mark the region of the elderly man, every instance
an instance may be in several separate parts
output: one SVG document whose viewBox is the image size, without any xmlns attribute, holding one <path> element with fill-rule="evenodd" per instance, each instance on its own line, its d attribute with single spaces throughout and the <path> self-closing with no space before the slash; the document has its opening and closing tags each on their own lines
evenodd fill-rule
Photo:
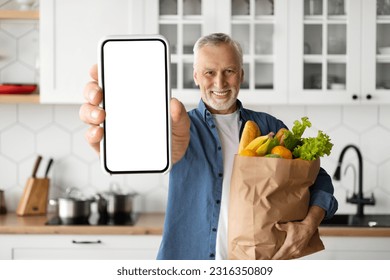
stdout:
<svg viewBox="0 0 390 280">
<path fill-rule="evenodd" d="M 276 131 L 285 126 L 283 122 L 266 113 L 245 109 L 237 98 L 244 75 L 243 68 L 243 55 L 240 45 L 226 34 L 218 33 L 199 38 L 194 47 L 194 65 L 193 78 L 200 91 L 201 99 L 197 108 L 187 112 L 182 104 L 176 99 L 171 99 L 172 139 L 172 159 L 174 164 L 170 172 L 168 202 L 162 241 L 157 259 L 228 259 L 227 234 L 229 192 L 234 154 L 237 150 L 242 130 L 247 120 L 254 120 L 261 128 L 262 134 Z M 337 209 L 337 202 L 333 195 L 333 186 L 329 175 L 321 168 L 315 183 L 310 189 L 311 194 L 310 207 L 305 220 L 277 225 L 278 229 L 287 233 L 285 242 L 273 258 L 278 259 L 291 259 L 305 248 L 324 217 L 331 217 Z M 98 105 L 102 99 L 102 92 L 97 83 L 96 66 L 90 71 L 94 81 L 87 84 L 84 92 L 87 102 L 80 109 L 80 118 L 91 126 L 86 135 L 88 141 L 99 153 L 99 143 L 103 136 L 102 128 L 98 126 L 104 119 L 105 113 Z"/>
</svg>

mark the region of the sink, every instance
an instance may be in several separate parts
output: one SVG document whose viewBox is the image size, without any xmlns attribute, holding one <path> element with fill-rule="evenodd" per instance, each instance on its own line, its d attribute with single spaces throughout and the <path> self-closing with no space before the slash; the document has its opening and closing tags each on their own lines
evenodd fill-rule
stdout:
<svg viewBox="0 0 390 280">
<path fill-rule="evenodd" d="M 360 217 L 356 215 L 352 214 L 335 214 L 332 218 L 327 220 L 323 220 L 320 226 L 327 227 L 338 227 L 342 226 L 355 227 L 390 227 L 390 214 L 372 214 L 364 215 Z"/>
</svg>

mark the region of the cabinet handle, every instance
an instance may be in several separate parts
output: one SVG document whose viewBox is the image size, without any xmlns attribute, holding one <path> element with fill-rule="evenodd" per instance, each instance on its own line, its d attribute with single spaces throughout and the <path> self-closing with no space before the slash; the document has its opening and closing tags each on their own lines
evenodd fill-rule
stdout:
<svg viewBox="0 0 390 280">
<path fill-rule="evenodd" d="M 353 100 L 357 100 L 358 99 L 358 95 L 357 94 L 353 94 L 352 97 Z"/>
<path fill-rule="evenodd" d="M 366 97 L 367 101 L 368 100 L 372 99 L 372 95 L 371 94 L 367 94 Z"/>
<path fill-rule="evenodd" d="M 80 241 L 72 240 L 72 243 L 75 244 L 100 244 L 102 243 L 101 240 L 93 241 Z"/>
</svg>

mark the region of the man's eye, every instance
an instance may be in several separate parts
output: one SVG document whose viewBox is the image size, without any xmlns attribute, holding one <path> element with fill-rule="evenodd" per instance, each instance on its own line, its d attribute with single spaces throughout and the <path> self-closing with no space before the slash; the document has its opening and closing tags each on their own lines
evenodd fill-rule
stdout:
<svg viewBox="0 0 390 280">
<path fill-rule="evenodd" d="M 235 71 L 231 69 L 227 69 L 225 72 L 228 74 L 232 74 L 236 72 Z"/>
<path fill-rule="evenodd" d="M 212 71 L 206 71 L 205 74 L 206 76 L 210 76 L 214 74 L 213 73 Z"/>
</svg>

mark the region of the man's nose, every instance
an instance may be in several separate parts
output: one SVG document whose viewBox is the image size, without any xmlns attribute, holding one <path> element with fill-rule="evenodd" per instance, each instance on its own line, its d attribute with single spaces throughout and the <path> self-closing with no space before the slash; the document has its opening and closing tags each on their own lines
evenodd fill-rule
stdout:
<svg viewBox="0 0 390 280">
<path fill-rule="evenodd" d="M 226 84 L 226 80 L 223 74 L 224 73 L 217 73 L 214 78 L 214 86 L 219 89 L 223 89 L 224 88 Z"/>
</svg>

